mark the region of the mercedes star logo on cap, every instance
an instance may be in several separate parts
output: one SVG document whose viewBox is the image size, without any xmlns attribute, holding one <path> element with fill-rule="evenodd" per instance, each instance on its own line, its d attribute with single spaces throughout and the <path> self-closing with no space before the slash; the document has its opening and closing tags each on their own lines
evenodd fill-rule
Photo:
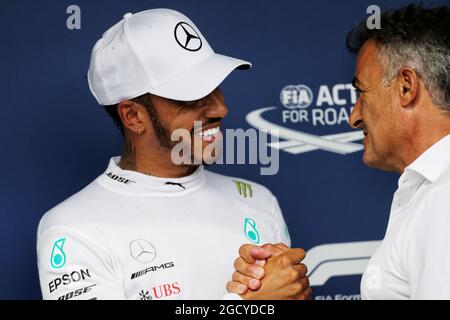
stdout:
<svg viewBox="0 0 450 320">
<path fill-rule="evenodd" d="M 189 51 L 196 51 L 200 50 L 202 46 L 202 42 L 197 32 L 188 24 L 184 22 L 181 22 L 176 25 L 174 32 L 177 43 L 183 48 Z"/>
<path fill-rule="evenodd" d="M 145 240 L 142 239 L 138 239 L 133 241 L 130 243 L 130 253 L 133 259 L 142 263 L 149 263 L 153 261 L 156 257 L 156 250 L 154 246 L 149 242 Z"/>
</svg>

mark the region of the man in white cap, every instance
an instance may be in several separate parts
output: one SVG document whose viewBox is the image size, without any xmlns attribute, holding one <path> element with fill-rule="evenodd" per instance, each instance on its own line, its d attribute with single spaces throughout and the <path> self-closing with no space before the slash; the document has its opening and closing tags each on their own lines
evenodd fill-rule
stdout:
<svg viewBox="0 0 450 320">
<path fill-rule="evenodd" d="M 250 63 L 214 53 L 206 40 L 190 19 L 178 12 L 166 9 L 154 9 L 133 14 L 127 13 L 122 20 L 105 32 L 93 49 L 88 75 L 89 85 L 94 96 L 119 125 L 124 137 L 124 148 L 122 156 L 112 158 L 106 171 L 84 189 L 47 212 L 40 222 L 37 237 L 38 264 L 42 294 L 45 299 L 221 299 L 226 293 L 226 283 L 232 273 L 236 250 L 244 243 L 283 243 L 284 254 L 269 260 L 265 269 L 283 266 L 279 277 L 268 277 L 254 298 L 271 298 L 270 292 L 286 292 L 285 298 L 303 298 L 307 284 L 306 267 L 298 262 L 305 256 L 302 249 L 288 249 L 290 242 L 286 227 L 276 198 L 264 187 L 255 183 L 208 172 L 199 163 L 211 160 L 216 154 L 208 156 L 193 152 L 196 162 L 175 164 L 170 154 L 174 146 L 171 136 L 176 129 L 185 129 L 190 139 L 200 141 L 201 152 L 220 138 L 220 120 L 228 114 L 219 85 L 234 69 L 249 69 Z M 212 268 L 205 271 L 205 259 Z M 265 272 L 262 268 L 255 267 L 254 272 Z M 195 121 L 201 122 L 201 126 L 196 129 Z"/>
</svg>

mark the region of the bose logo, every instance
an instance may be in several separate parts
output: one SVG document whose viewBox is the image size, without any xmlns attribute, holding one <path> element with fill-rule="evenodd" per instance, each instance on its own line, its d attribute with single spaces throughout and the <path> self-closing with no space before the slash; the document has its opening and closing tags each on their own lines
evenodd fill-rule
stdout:
<svg viewBox="0 0 450 320">
<path fill-rule="evenodd" d="M 130 180 L 123 177 L 118 176 L 113 174 L 110 172 L 106 174 L 108 175 L 107 176 L 111 178 L 111 179 L 125 184 L 128 185 L 132 183 L 135 183 L 135 181 Z"/>
</svg>

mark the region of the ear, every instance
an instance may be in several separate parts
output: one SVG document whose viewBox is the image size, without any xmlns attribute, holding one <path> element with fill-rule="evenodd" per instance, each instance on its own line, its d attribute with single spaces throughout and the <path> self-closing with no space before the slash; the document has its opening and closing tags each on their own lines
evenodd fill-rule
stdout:
<svg viewBox="0 0 450 320">
<path fill-rule="evenodd" d="M 398 78 L 399 76 L 399 90 L 400 102 L 402 107 L 410 107 L 417 97 L 419 88 L 419 78 L 416 71 L 411 68 L 402 68 L 399 73 Z"/>
<path fill-rule="evenodd" d="M 140 134 L 145 131 L 144 119 L 143 114 L 142 106 L 130 100 L 126 100 L 121 102 L 117 106 L 117 112 L 122 121 L 123 127 L 132 132 L 138 134 Z"/>
</svg>

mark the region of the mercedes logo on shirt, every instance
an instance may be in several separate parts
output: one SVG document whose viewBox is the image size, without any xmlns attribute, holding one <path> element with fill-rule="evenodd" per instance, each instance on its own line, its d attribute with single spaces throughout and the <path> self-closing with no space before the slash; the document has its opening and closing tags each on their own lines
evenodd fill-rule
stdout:
<svg viewBox="0 0 450 320">
<path fill-rule="evenodd" d="M 176 25 L 174 32 L 175 38 L 178 44 L 183 48 L 189 51 L 197 51 L 201 49 L 202 45 L 202 41 L 200 37 L 193 27 L 188 24 L 184 22 L 181 22 Z"/>
<path fill-rule="evenodd" d="M 130 244 L 130 252 L 131 256 L 133 259 L 142 263 L 149 263 L 153 261 L 156 257 L 156 250 L 154 246 L 149 242 L 145 240 L 141 239 L 133 240 Z"/>
</svg>

